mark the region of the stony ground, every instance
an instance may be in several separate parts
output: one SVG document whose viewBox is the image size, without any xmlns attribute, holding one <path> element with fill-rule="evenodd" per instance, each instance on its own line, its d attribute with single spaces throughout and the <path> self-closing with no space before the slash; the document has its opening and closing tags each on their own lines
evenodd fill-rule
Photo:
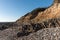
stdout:
<svg viewBox="0 0 60 40">
<path fill-rule="evenodd" d="M 36 32 L 30 34 L 30 35 L 22 37 L 16 37 L 16 32 L 12 32 L 15 31 L 11 29 L 7 29 L 3 31 L 0 31 L 0 40 L 60 40 L 60 27 L 55 27 L 57 28 L 48 28 L 42 29 Z"/>
<path fill-rule="evenodd" d="M 60 40 L 60 28 L 56 27 L 57 28 L 48 28 L 40 30 L 35 33 L 32 33 L 29 35 L 21 38 L 21 37 L 15 40 Z"/>
</svg>

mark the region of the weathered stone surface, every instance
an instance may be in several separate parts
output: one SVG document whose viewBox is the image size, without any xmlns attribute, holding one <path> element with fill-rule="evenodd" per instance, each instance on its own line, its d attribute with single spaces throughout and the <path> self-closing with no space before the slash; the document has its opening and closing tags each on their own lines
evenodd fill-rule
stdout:
<svg viewBox="0 0 60 40">
<path fill-rule="evenodd" d="M 42 29 L 36 32 L 29 34 L 31 35 L 20 37 L 16 37 L 16 32 L 13 32 L 15 31 L 11 29 L 7 29 L 3 31 L 0 31 L 0 40 L 60 40 L 60 27 L 55 27 L 57 28 L 48 28 Z"/>
<path fill-rule="evenodd" d="M 60 40 L 60 28 L 56 27 L 57 28 L 48 28 L 40 30 L 35 33 L 31 33 L 30 35 L 23 37 L 21 37 L 15 40 Z"/>
</svg>

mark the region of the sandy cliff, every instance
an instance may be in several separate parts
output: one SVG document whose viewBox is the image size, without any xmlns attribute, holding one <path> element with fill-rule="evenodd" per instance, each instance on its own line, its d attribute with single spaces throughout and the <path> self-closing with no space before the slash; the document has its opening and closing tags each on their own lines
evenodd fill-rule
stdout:
<svg viewBox="0 0 60 40">
<path fill-rule="evenodd" d="M 21 19 L 17 20 L 18 25 L 20 23 L 24 23 L 22 24 L 27 23 L 39 23 L 46 20 L 55 18 L 59 18 L 60 16 L 60 5 L 59 0 L 57 0 L 59 1 L 55 0 L 51 7 L 47 8 L 39 8 L 38 10 L 38 8 L 35 10 L 34 10 L 25 16 L 21 17 Z M 41 11 L 41 9 L 42 9 L 42 10 Z M 34 15 L 33 16 L 33 14 L 34 14 Z"/>
</svg>

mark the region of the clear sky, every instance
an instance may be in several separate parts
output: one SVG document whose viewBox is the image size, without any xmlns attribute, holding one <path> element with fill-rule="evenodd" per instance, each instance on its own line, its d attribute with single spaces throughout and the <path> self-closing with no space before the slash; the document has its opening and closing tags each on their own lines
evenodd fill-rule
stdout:
<svg viewBox="0 0 60 40">
<path fill-rule="evenodd" d="M 51 5 L 53 1 L 54 0 L 0 0 L 0 22 L 10 22 L 15 21 L 21 17 L 22 16 L 36 8 L 41 7 L 47 7 Z"/>
</svg>

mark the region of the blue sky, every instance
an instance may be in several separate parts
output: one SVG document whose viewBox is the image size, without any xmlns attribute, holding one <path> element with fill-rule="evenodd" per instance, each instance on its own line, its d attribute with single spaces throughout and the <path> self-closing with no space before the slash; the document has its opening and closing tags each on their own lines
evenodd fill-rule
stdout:
<svg viewBox="0 0 60 40">
<path fill-rule="evenodd" d="M 53 1 L 54 0 L 0 0 L 0 22 L 10 22 L 15 21 L 21 17 L 22 16 L 36 8 L 41 7 L 47 7 L 51 5 Z"/>
</svg>

